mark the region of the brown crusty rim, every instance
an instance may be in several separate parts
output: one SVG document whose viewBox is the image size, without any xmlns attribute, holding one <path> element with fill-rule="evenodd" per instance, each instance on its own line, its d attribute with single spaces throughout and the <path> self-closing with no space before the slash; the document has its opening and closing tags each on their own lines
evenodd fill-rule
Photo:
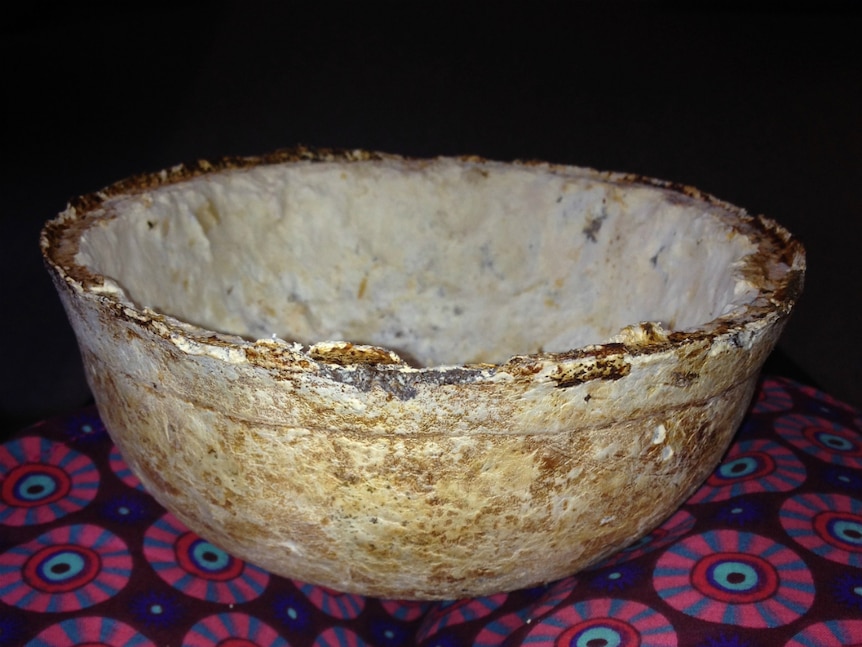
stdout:
<svg viewBox="0 0 862 647">
<path fill-rule="evenodd" d="M 179 334 L 195 342 L 217 347 L 242 346 L 249 361 L 271 369 L 286 368 L 285 362 L 290 361 L 292 370 L 320 370 L 334 365 L 361 364 L 378 372 L 388 372 L 406 368 L 388 350 L 374 347 L 347 344 L 329 353 L 297 355 L 280 344 L 273 344 L 265 340 L 251 341 L 185 324 L 179 326 L 176 318 L 121 302 L 117 297 L 91 291 L 103 281 L 73 261 L 77 250 L 77 232 L 86 228 L 86 217 L 114 197 L 136 194 L 210 174 L 259 166 L 289 163 L 398 161 L 431 162 L 435 160 L 407 157 L 379 152 L 298 146 L 252 157 L 226 157 L 216 161 L 200 160 L 157 172 L 135 175 L 112 184 L 101 190 L 71 199 L 65 211 L 44 226 L 40 241 L 43 256 L 50 269 L 70 288 L 85 292 L 89 297 L 109 302 L 118 317 L 132 321 L 162 337 Z M 538 360 L 581 365 L 585 359 L 595 360 L 595 368 L 585 375 L 562 378 L 560 387 L 593 379 L 619 379 L 622 356 L 650 354 L 725 337 L 735 346 L 746 331 L 788 316 L 802 292 L 806 264 L 803 245 L 782 226 L 763 216 L 751 216 L 742 209 L 692 187 L 638 175 L 578 168 L 599 180 L 624 185 L 650 186 L 677 194 L 680 199 L 705 202 L 723 209 L 730 217 L 734 228 L 757 244 L 758 252 L 752 254 L 743 270 L 760 284 L 760 297 L 745 308 L 744 316 L 719 317 L 693 330 L 657 333 L 649 323 L 641 324 L 641 336 L 637 342 L 592 345 L 563 352 L 517 355 L 499 365 L 421 368 L 422 381 L 449 383 L 476 380 L 478 371 L 486 374 L 501 369 L 516 376 L 528 377 Z M 534 160 L 516 160 L 511 164 L 543 167 L 552 173 L 573 167 Z M 482 164 L 497 162 L 476 156 L 455 156 L 458 160 Z M 777 280 L 770 270 L 780 263 L 787 267 L 786 273 Z M 575 381 L 563 385 L 564 378 Z"/>
</svg>

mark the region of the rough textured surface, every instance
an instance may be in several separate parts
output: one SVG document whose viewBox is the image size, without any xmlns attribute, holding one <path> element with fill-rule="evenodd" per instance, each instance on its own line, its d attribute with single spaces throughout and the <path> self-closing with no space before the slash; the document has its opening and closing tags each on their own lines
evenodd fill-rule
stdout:
<svg viewBox="0 0 862 647">
<path fill-rule="evenodd" d="M 805 263 L 801 246 L 782 228 L 693 190 L 656 181 L 544 164 L 500 165 L 478 159 L 407 161 L 385 154 L 294 151 L 134 178 L 75 202 L 44 230 L 41 246 L 77 335 L 89 380 L 108 430 L 136 472 L 159 501 L 207 539 L 274 572 L 334 588 L 382 597 L 451 598 L 515 588 L 562 577 L 645 535 L 683 501 L 718 462 L 749 402 L 758 369 L 774 345 L 801 289 Z M 483 310 L 470 326 L 479 328 L 467 342 L 481 347 L 460 363 L 446 353 L 463 336 L 442 333 L 427 348 L 425 334 L 406 335 L 398 354 L 378 345 L 387 339 L 340 339 L 332 334 L 344 326 L 339 320 L 317 337 L 287 334 L 295 318 L 279 319 L 278 304 L 246 300 L 241 316 L 258 323 L 276 308 L 273 335 L 257 340 L 255 325 L 239 325 L 217 296 L 204 301 L 197 312 L 178 312 L 184 305 L 182 275 L 146 290 L 147 261 L 155 274 L 169 262 L 190 277 L 199 269 L 182 248 L 126 264 L 134 269 L 123 276 L 123 256 L 111 256 L 131 232 L 157 229 L 146 208 L 133 216 L 138 228 L 111 227 L 134 210 L 178 188 L 176 209 L 156 213 L 169 228 L 180 229 L 185 207 L 196 193 L 181 193 L 195 182 L 206 181 L 207 191 L 221 191 L 231 175 L 286 166 L 301 184 L 303 171 L 340 166 L 340 173 L 369 174 L 380 168 L 421 184 L 429 169 L 473 174 L 481 182 L 499 173 L 509 178 L 527 173 L 539 207 L 557 204 L 561 183 L 576 187 L 563 197 L 585 205 L 563 243 L 589 261 L 569 267 L 583 287 L 540 309 L 506 308 L 516 270 L 499 281 L 465 280 L 458 297 L 467 305 L 496 289 L 503 312 Z M 515 233 L 490 238 L 495 267 L 529 256 Z M 613 254 L 612 244 L 599 260 L 589 259 L 599 240 L 611 230 L 640 257 Z M 660 223 L 655 241 L 671 242 L 679 231 L 682 247 L 638 245 L 643 221 Z M 661 265 L 661 254 L 684 249 L 687 233 L 700 232 L 703 250 Z M 655 288 L 642 287 L 638 262 L 663 270 L 668 278 Z M 559 222 L 545 208 L 533 210 L 531 226 L 555 240 L 545 229 Z M 592 309 L 567 311 L 560 326 L 546 325 L 554 309 L 573 300 Z M 239 216 L 235 192 L 216 211 L 219 222 Z M 353 274 L 354 301 L 367 295 L 374 301 L 374 285 Z M 612 193 L 621 199 L 613 217 L 590 208 Z M 586 329 L 586 345 L 556 348 L 548 339 L 575 339 Z M 348 316 L 354 303 L 343 299 L 328 317 Z M 267 272 L 246 249 L 247 272 Z M 344 209 L 321 210 L 315 217 L 340 220 Z M 469 198 L 472 189 L 458 179 L 449 189 Z M 339 227 L 331 228 L 335 241 L 360 233 Z M 420 301 L 425 292 L 408 290 L 395 296 Z M 485 333 L 482 321 L 495 321 L 500 332 Z M 303 269 L 288 265 L 269 269 L 274 273 Z M 166 308 L 148 300 L 174 299 Z M 584 199 L 585 185 L 599 200 Z"/>
</svg>

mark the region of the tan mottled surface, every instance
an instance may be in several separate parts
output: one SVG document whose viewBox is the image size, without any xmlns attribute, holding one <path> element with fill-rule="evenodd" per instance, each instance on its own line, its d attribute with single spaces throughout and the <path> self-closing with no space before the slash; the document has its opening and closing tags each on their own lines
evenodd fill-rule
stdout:
<svg viewBox="0 0 862 647">
<path fill-rule="evenodd" d="M 76 202 L 43 232 L 43 252 L 75 329 L 102 417 L 124 456 L 156 498 L 198 533 L 231 553 L 283 575 L 343 590 L 384 597 L 453 598 L 527 586 L 565 576 L 638 539 L 667 517 L 715 467 L 744 413 L 760 366 L 774 345 L 803 283 L 802 247 L 777 225 L 689 189 L 626 176 L 541 164 L 503 164 L 473 159 L 408 160 L 379 154 L 294 151 L 259 160 L 239 160 L 135 178 Z"/>
</svg>

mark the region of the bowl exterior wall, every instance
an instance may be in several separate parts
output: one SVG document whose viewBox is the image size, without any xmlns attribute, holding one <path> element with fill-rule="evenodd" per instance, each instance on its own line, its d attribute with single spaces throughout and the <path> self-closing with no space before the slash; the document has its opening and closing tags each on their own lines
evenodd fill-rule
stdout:
<svg viewBox="0 0 862 647">
<path fill-rule="evenodd" d="M 130 465 L 152 495 L 194 531 L 229 552 L 274 573 L 344 591 L 389 598 L 450 599 L 520 588 L 565 577 L 638 540 L 671 514 L 716 467 L 747 407 L 756 379 L 756 369 L 732 383 L 740 365 L 757 364 L 777 331 L 769 329 L 747 349 L 710 345 L 688 358 L 701 366 L 700 386 L 678 380 L 673 390 L 645 389 L 638 373 L 678 375 L 681 358 L 630 360 L 635 366 L 625 378 L 587 382 L 563 389 L 553 380 L 506 379 L 432 387 L 401 403 L 404 418 L 451 415 L 451 433 L 379 428 L 392 423 L 378 411 L 394 398 L 382 388 L 362 389 L 302 372 L 287 376 L 239 358 L 231 363 L 177 344 L 135 318 L 117 316 L 116 305 L 70 289 L 61 289 L 84 359 L 90 384 L 109 432 Z M 480 407 L 487 426 L 459 430 L 460 412 Z M 332 417 L 333 392 L 341 393 L 352 414 Z M 616 403 L 640 407 L 640 415 L 619 417 Z M 702 361 L 711 351 L 713 378 Z M 568 408 L 582 411 L 567 418 L 559 412 Z M 700 397 L 679 400 L 689 388 Z M 699 392 L 711 384 L 714 392 L 703 398 Z"/>
</svg>

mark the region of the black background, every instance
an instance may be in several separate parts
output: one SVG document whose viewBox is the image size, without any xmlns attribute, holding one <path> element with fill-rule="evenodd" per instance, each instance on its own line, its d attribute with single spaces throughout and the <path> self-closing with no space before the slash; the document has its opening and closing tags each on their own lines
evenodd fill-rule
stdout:
<svg viewBox="0 0 862 647">
<path fill-rule="evenodd" d="M 862 342 L 860 338 L 862 179 L 862 69 L 859 43 L 862 24 L 855 14 L 838 8 L 805 11 L 681 9 L 663 3 L 578 3 L 501 6 L 496 3 L 355 3 L 314 10 L 303 5 L 225 1 L 202 4 L 122 3 L 55 9 L 39 3 L 6 18 L 2 27 L 3 154 L 0 277 L 2 287 L 0 409 L 2 432 L 88 401 L 74 339 L 37 250 L 39 228 L 73 197 L 130 175 L 196 159 L 261 153 L 298 144 L 380 150 L 408 155 L 475 154 L 502 160 L 531 158 L 641 174 L 688 184 L 783 223 L 807 245 L 809 270 L 806 289 L 769 369 L 813 382 L 840 398 L 862 407 Z"/>
</svg>

